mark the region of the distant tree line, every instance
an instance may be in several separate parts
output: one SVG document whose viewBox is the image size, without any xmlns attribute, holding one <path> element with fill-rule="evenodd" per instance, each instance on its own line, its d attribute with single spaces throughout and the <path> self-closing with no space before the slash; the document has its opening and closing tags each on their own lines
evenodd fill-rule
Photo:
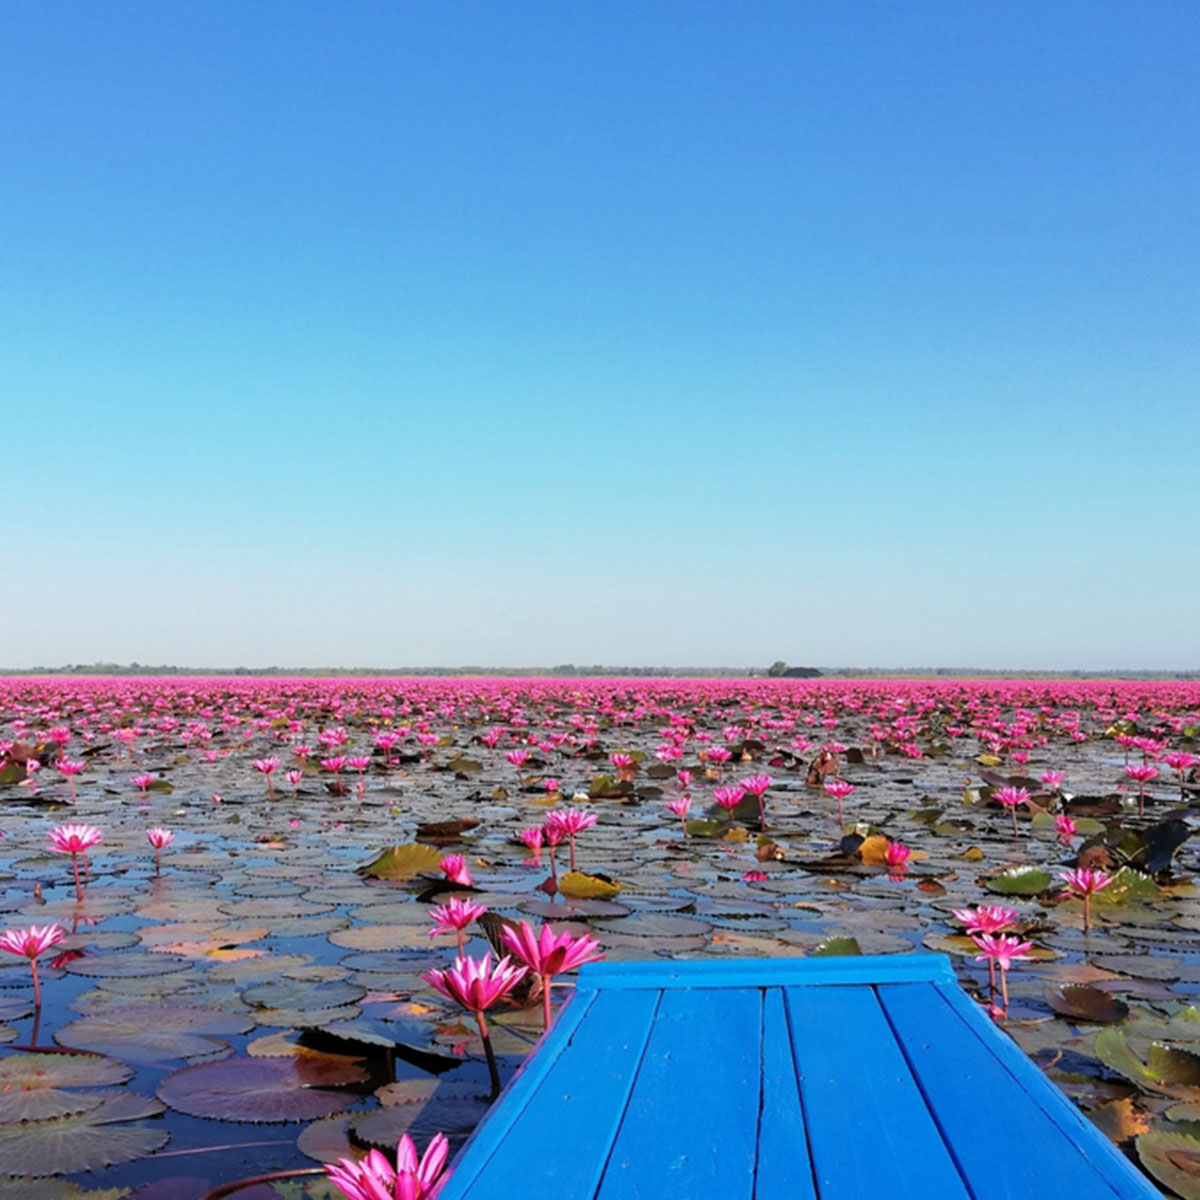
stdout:
<svg viewBox="0 0 1200 1200">
<path fill-rule="evenodd" d="M 1013 671 L 994 669 L 938 667 L 896 668 L 818 667 L 794 667 L 779 659 L 767 667 L 703 667 L 619 666 L 560 664 L 553 667 L 485 667 L 480 665 L 419 667 L 229 667 L 217 668 L 101 662 L 53 667 L 0 668 L 0 676 L 29 675 L 163 677 L 175 676 L 322 677 L 568 677 L 795 678 L 994 679 L 1053 679 L 1200 680 L 1200 669 L 1177 671 L 1151 670 L 1130 671 L 1033 670 Z"/>
</svg>

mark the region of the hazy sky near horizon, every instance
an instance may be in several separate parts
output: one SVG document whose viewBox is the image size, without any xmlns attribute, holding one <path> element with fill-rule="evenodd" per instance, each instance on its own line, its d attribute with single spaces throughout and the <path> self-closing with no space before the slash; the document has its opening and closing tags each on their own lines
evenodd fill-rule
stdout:
<svg viewBox="0 0 1200 1200">
<path fill-rule="evenodd" d="M 1200 497 L 1200 6 L 1192 0 L 1013 0 L 1001 5 L 949 0 L 660 0 L 396 4 L 393 0 L 9 1 L 0 13 L 0 393 L 6 557 L 0 666 L 109 661 L 197 665 L 849 664 L 1069 668 L 1200 667 L 1198 504 Z"/>
</svg>

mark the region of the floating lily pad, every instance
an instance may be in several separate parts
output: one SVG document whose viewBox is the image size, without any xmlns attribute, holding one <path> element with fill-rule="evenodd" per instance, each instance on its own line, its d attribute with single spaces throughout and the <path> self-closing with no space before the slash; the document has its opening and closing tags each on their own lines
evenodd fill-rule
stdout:
<svg viewBox="0 0 1200 1200">
<path fill-rule="evenodd" d="M 341 1111 L 354 1097 L 342 1091 L 329 1090 L 332 1086 L 363 1082 L 366 1073 L 353 1062 L 291 1058 L 231 1058 L 184 1068 L 167 1076 L 159 1085 L 158 1097 L 175 1110 L 199 1117 L 250 1123 L 279 1123 L 317 1119 Z"/>
<path fill-rule="evenodd" d="M 0 1126 L 0 1172 L 38 1177 L 87 1171 L 134 1160 L 161 1148 L 170 1138 L 165 1125 L 124 1124 L 160 1114 L 164 1106 L 155 1099 L 122 1090 L 99 1092 L 100 1102 L 87 1112 L 50 1119 Z"/>
<path fill-rule="evenodd" d="M 479 1083 L 417 1079 L 388 1085 L 377 1094 L 384 1107 L 354 1119 L 352 1126 L 355 1137 L 378 1148 L 392 1150 L 403 1133 L 408 1133 L 420 1143 L 437 1132 L 446 1132 L 448 1136 L 470 1132 L 487 1111 L 490 1102 L 485 1085 Z"/>
<path fill-rule="evenodd" d="M 95 1051 L 129 1062 L 148 1064 L 172 1059 L 198 1057 L 223 1049 L 226 1043 L 210 1035 L 243 1033 L 255 1026 L 254 1018 L 246 1014 L 217 1009 L 171 1005 L 127 1005 L 80 1019 L 64 1026 L 55 1033 L 55 1041 L 66 1047 Z"/>
<path fill-rule="evenodd" d="M 100 1104 L 102 1098 L 97 1094 L 66 1092 L 64 1088 L 101 1086 L 125 1083 L 132 1075 L 132 1071 L 121 1063 L 98 1055 L 72 1055 L 28 1053 L 0 1058 L 0 1122 L 5 1123 L 46 1119 L 84 1112 Z"/>
<path fill-rule="evenodd" d="M 1108 1024 L 1125 1020 L 1129 1014 L 1129 1006 L 1108 992 L 1083 984 L 1064 984 L 1058 989 L 1046 989 L 1045 996 L 1047 1003 L 1059 1014 L 1080 1022 Z"/>
<path fill-rule="evenodd" d="M 131 1195 L 130 1188 L 120 1187 L 100 1189 L 84 1189 L 73 1183 L 61 1180 L 8 1178 L 0 1178 L 0 1195 L 6 1200 L 120 1200 Z"/>
<path fill-rule="evenodd" d="M 443 855 L 433 846 L 412 843 L 390 847 L 369 863 L 360 868 L 360 872 L 375 878 L 402 881 L 408 881 L 422 874 L 430 874 L 439 870 Z"/>
<path fill-rule="evenodd" d="M 615 880 L 596 874 L 573 871 L 560 876 L 558 883 L 559 891 L 572 898 L 587 899 L 616 895 L 621 889 L 621 885 Z"/>
<path fill-rule="evenodd" d="M 829 937 L 823 941 L 811 951 L 812 956 L 835 956 L 858 955 L 862 953 L 858 940 L 853 937 L 841 936 Z"/>
<path fill-rule="evenodd" d="M 1185 1200 L 1200 1200 L 1200 1140 L 1190 1135 L 1163 1130 L 1152 1130 L 1137 1137 L 1135 1143 L 1139 1158 L 1148 1171 L 1161 1183 L 1170 1188 Z"/>
<path fill-rule="evenodd" d="M 1035 896 L 1049 889 L 1054 881 L 1049 872 L 1037 867 L 1018 867 L 1007 870 L 1000 875 L 987 880 L 986 886 L 989 891 L 1004 895 Z"/>
<path fill-rule="evenodd" d="M 186 970 L 191 964 L 187 958 L 163 954 L 149 954 L 139 951 L 120 951 L 81 958 L 68 963 L 65 967 L 70 973 L 89 977 L 134 978 L 151 977 Z"/>
</svg>

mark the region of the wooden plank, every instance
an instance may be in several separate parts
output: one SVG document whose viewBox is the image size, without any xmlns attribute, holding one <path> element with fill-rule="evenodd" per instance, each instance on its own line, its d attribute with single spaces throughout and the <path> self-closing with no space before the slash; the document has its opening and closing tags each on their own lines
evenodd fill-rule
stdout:
<svg viewBox="0 0 1200 1200">
<path fill-rule="evenodd" d="M 817 1188 L 822 1200 L 859 1200 L 883 1193 L 891 1200 L 967 1200 L 970 1194 L 913 1077 L 875 993 L 868 987 L 787 988 L 786 1000 Z"/>
<path fill-rule="evenodd" d="M 458 1156 L 454 1170 L 438 1200 L 493 1200 L 497 1197 L 524 1195 L 533 1179 L 553 1187 L 553 1194 L 563 1197 L 592 1197 L 610 1152 L 652 1024 L 659 993 L 646 991 L 573 998 L 526 1066 L 510 1084 Z"/>
<path fill-rule="evenodd" d="M 629 1104 L 596 1200 L 752 1200 L 761 1086 L 762 991 L 755 989 L 721 989 L 714 991 L 684 989 L 662 992 L 662 999 Z M 581 1200 L 586 1193 L 574 1193 L 568 1200 Z"/>
<path fill-rule="evenodd" d="M 577 990 L 632 988 L 756 988 L 793 985 L 817 986 L 914 981 L 954 982 L 955 977 L 947 955 L 914 954 L 776 959 L 691 960 L 687 961 L 600 962 L 583 965 L 577 979 Z"/>
<path fill-rule="evenodd" d="M 1093 1198 L 1117 1196 L 1139 1200 L 1159 1194 L 1084 1116 L 958 988 L 944 989 L 901 984 L 878 988 L 879 996 L 929 1104 L 946 1137 L 951 1142 L 979 1200 L 1021 1200 L 1044 1191 L 1047 1180 L 1053 1180 L 1056 1194 Z"/>
<path fill-rule="evenodd" d="M 759 1125 L 754 1200 L 817 1200 L 789 1027 L 781 989 L 771 987 L 764 995 L 763 1032 L 762 1102 Z"/>
</svg>

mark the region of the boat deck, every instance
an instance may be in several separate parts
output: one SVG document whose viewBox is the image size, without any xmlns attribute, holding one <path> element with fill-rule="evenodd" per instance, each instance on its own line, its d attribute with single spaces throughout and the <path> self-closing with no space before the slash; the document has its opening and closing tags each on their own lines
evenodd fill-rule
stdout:
<svg viewBox="0 0 1200 1200">
<path fill-rule="evenodd" d="M 461 1152 L 440 1200 L 500 1200 L 528 1196 L 559 1200 L 858 1200 L 875 1195 L 918 1200 L 1027 1200 L 1031 1197 L 1146 1198 L 1160 1195 L 956 984 L 948 959 L 934 954 L 773 960 L 595 963 L 581 969 L 576 994 Z"/>
</svg>

